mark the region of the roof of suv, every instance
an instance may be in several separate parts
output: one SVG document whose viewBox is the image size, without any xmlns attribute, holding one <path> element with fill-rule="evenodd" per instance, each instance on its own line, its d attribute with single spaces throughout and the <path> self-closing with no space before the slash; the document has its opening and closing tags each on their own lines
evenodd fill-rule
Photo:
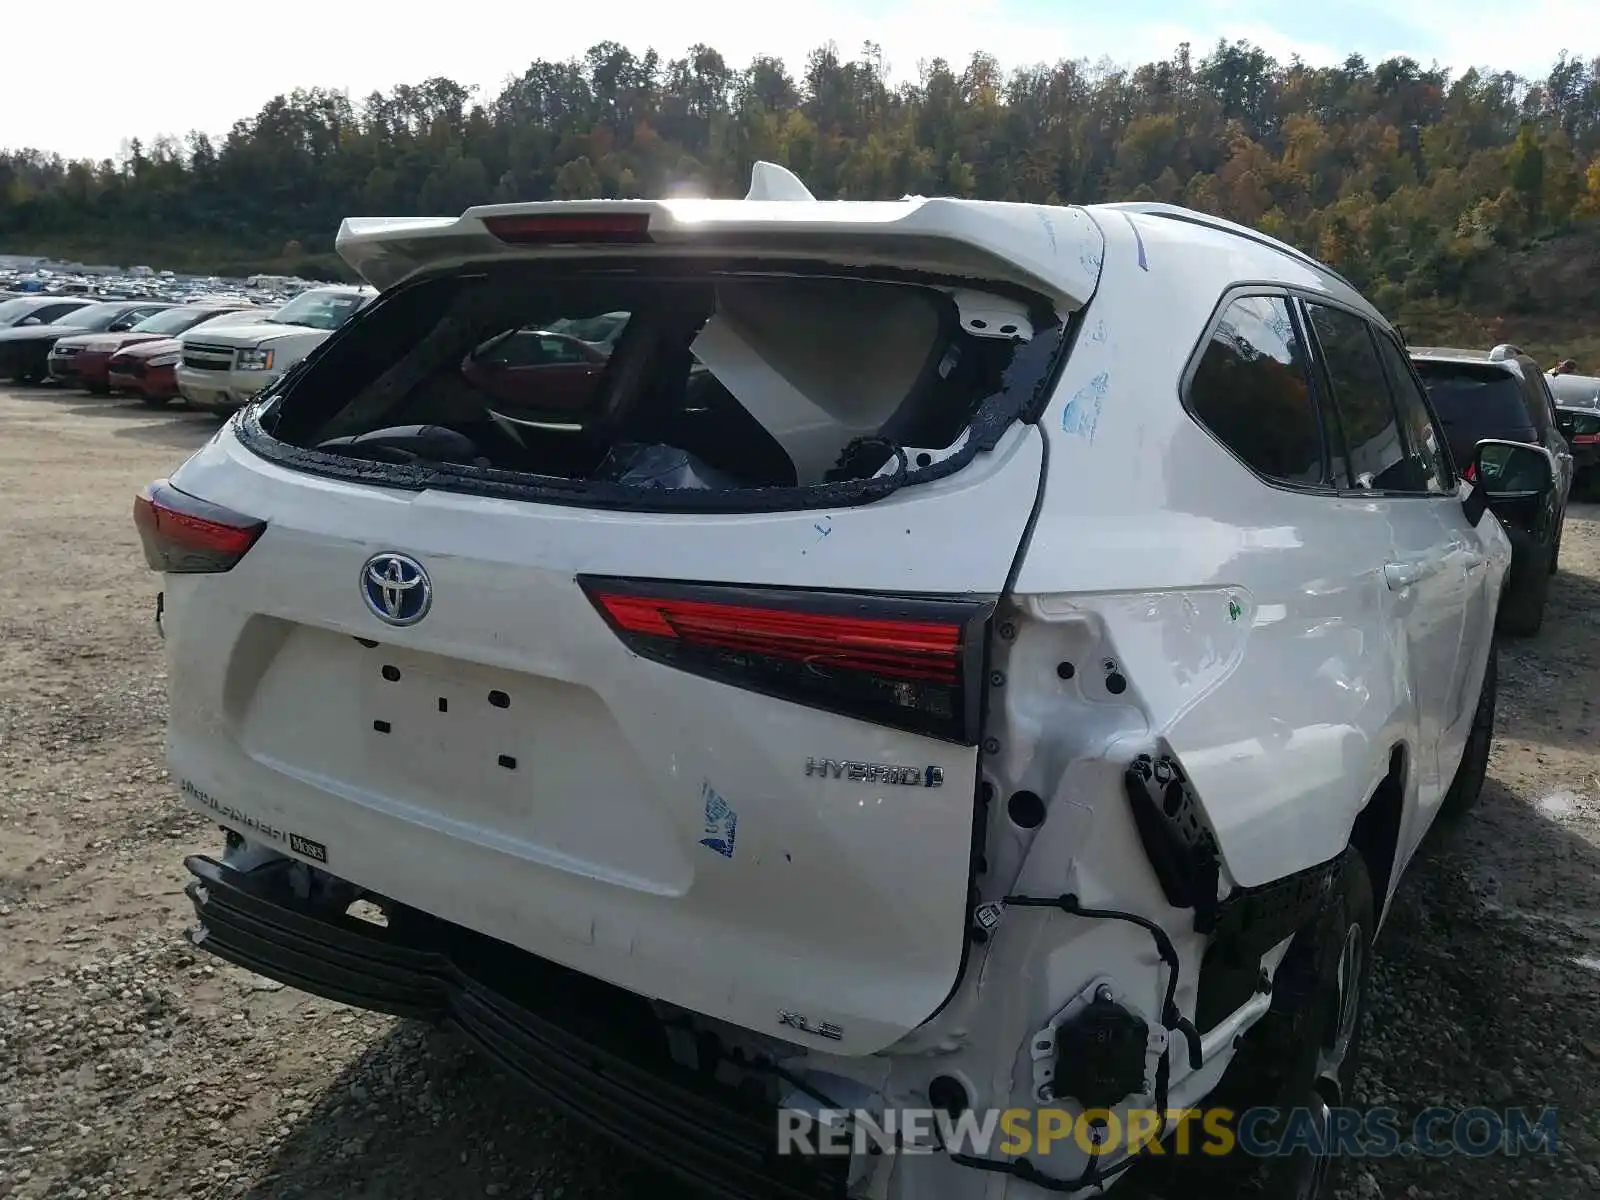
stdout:
<svg viewBox="0 0 1600 1200">
<path fill-rule="evenodd" d="M 1537 365 L 1532 358 L 1514 345 L 1502 344 L 1491 349 L 1412 346 L 1407 348 L 1412 359 L 1425 359 L 1431 361 L 1468 363 L 1480 365 L 1504 365 L 1509 372 L 1520 372 L 1525 364 L 1537 369 Z"/>
</svg>

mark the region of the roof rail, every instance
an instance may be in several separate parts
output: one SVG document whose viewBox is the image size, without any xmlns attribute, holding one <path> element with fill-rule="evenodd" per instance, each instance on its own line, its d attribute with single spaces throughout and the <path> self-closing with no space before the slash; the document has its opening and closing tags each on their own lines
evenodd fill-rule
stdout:
<svg viewBox="0 0 1600 1200">
<path fill-rule="evenodd" d="M 1264 247 L 1278 250 L 1322 271 L 1353 291 L 1360 291 L 1332 267 L 1294 246 L 1246 226 L 1181 206 L 1158 202 L 1134 202 L 1109 203 L 1095 206 L 1127 212 L 1134 212 L 1177 220 L 1242 237 Z"/>
</svg>

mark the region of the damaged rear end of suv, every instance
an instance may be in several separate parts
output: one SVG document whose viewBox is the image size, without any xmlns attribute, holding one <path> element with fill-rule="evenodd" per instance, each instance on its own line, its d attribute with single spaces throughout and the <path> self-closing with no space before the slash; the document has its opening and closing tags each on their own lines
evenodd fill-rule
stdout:
<svg viewBox="0 0 1600 1200">
<path fill-rule="evenodd" d="M 1158 214 L 947 200 L 818 203 L 788 172 L 760 163 L 747 199 L 536 203 L 475 208 L 459 218 L 347 220 L 338 248 L 382 294 L 135 504 L 148 561 L 164 575 L 161 615 L 172 680 L 167 754 L 184 801 L 224 827 L 224 849 L 188 859 L 198 943 L 229 961 L 347 1004 L 452 1024 L 554 1105 L 720 1196 L 937 1198 L 1092 1194 L 1173 1133 L 1277 1006 L 1324 987 L 1330 937 L 1365 945 L 1418 827 L 1401 698 L 1344 652 L 1366 634 L 1337 620 L 1383 622 L 1378 594 L 1326 576 L 1325 559 L 1261 516 L 1257 481 L 1165 395 L 1223 291 L 1176 300 L 1150 258 L 1237 265 L 1233 233 L 1195 234 Z M 1160 303 L 1183 334 L 1133 349 Z"/>
</svg>

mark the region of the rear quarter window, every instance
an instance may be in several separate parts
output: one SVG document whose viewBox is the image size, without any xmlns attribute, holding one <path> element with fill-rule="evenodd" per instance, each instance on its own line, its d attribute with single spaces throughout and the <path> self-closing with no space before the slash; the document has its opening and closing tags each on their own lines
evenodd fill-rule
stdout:
<svg viewBox="0 0 1600 1200">
<path fill-rule="evenodd" d="M 1267 479 L 1297 486 L 1318 486 L 1325 483 L 1324 443 L 1317 410 L 1310 391 L 1304 349 L 1284 297 L 1250 296 L 1233 300 L 1226 308 L 1197 365 L 1188 390 L 1188 406 L 1193 416 L 1251 469 Z"/>
</svg>

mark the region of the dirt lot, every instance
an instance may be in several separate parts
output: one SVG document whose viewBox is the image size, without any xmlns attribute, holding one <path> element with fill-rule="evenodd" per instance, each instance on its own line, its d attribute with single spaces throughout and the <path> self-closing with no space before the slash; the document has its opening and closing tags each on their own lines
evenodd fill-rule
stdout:
<svg viewBox="0 0 1600 1200">
<path fill-rule="evenodd" d="M 164 677 L 152 606 L 158 583 L 145 569 L 129 517 L 133 489 L 171 468 L 216 428 L 207 418 L 42 391 L 0 392 L 0 982 L 0 1197 L 273 1197 L 665 1197 L 676 1190 L 550 1115 L 444 1035 L 315 1000 L 191 953 L 181 935 L 191 916 L 181 893 L 183 853 L 217 846 L 215 829 L 179 810 L 163 766 Z M 1347 1165 L 1340 1192 L 1349 1197 L 1594 1197 L 1600 1185 L 1600 763 L 1600 507 L 1572 510 L 1544 634 L 1503 654 L 1500 736 L 1482 809 L 1459 826 L 1441 830 L 1407 881 L 1380 943 L 1362 1099 L 1411 1113 L 1438 1105 L 1559 1108 L 1561 1153 L 1553 1157 L 1378 1161 Z"/>
</svg>

